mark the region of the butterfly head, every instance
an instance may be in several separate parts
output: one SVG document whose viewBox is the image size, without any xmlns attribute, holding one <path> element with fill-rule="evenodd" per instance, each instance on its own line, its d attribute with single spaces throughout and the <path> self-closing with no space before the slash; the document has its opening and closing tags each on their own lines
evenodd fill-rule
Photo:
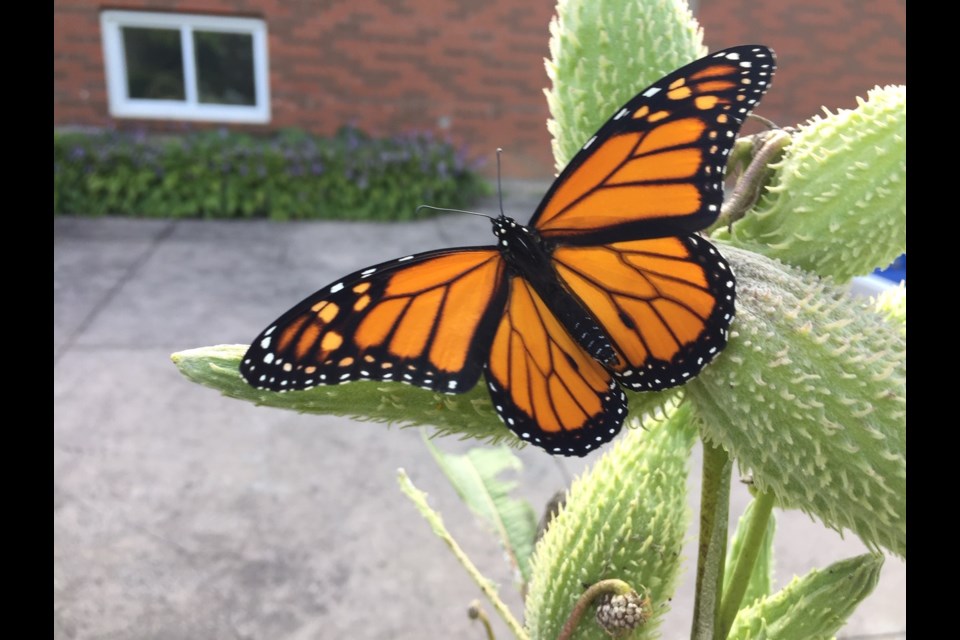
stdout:
<svg viewBox="0 0 960 640">
<path fill-rule="evenodd" d="M 538 244 L 538 236 L 527 227 L 518 223 L 513 219 L 502 214 L 498 217 L 492 219 L 493 232 L 498 240 L 497 245 L 501 252 L 505 254 L 524 247 L 529 248 Z"/>
</svg>

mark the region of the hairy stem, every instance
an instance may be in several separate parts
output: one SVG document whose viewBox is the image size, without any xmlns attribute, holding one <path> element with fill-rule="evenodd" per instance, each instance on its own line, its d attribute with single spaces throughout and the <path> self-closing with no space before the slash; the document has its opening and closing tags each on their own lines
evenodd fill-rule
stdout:
<svg viewBox="0 0 960 640">
<path fill-rule="evenodd" d="M 730 482 L 732 471 L 732 460 L 721 447 L 703 443 L 703 473 L 701 497 L 700 530 L 694 614 L 691 635 L 692 640 L 722 640 L 723 636 L 718 635 L 719 595 L 722 589 L 728 525 Z"/>
<path fill-rule="evenodd" d="M 480 620 L 484 628 L 487 640 L 495 640 L 495 636 L 488 616 L 481 606 L 479 601 L 474 600 L 468 608 L 468 617 L 471 619 Z"/>
<path fill-rule="evenodd" d="M 438 536 L 444 541 L 467 572 L 473 579 L 498 613 L 517 638 L 521 640 L 529 640 L 528 635 L 506 605 L 500 598 L 494 585 L 486 578 L 482 574 L 456 542 L 446 528 L 439 514 L 430 507 L 426 500 L 426 494 L 415 487 L 403 469 L 398 469 L 398 480 L 402 490 L 410 498 Z"/>
</svg>

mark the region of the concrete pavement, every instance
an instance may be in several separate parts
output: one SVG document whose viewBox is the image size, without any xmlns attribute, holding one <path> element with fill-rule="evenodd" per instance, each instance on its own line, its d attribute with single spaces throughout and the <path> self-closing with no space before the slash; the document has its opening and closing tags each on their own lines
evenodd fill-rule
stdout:
<svg viewBox="0 0 960 640">
<path fill-rule="evenodd" d="M 169 361 L 170 352 L 201 346 L 247 342 L 288 306 L 339 276 L 377 261 L 438 247 L 492 243 L 488 222 L 472 216 L 451 215 L 406 224 L 229 222 L 59 218 L 54 220 L 54 574 L 55 638 L 139 639 L 480 638 L 483 631 L 466 618 L 466 606 L 481 593 L 396 487 L 396 468 L 405 467 L 475 563 L 494 581 L 518 617 L 523 609 L 499 547 L 457 498 L 421 442 L 419 432 L 250 406 L 188 382 Z M 777 583 L 864 550 L 851 535 L 845 540 L 799 513 L 777 513 Z M 904 638 L 906 625 L 906 571 L 904 563 L 889 557 L 877 589 L 842 632 L 841 637 Z M 556 459 L 530 447 L 519 454 L 523 461 L 522 492 L 538 509 L 591 461 Z M 665 638 L 688 638 L 693 594 L 694 522 L 687 551 L 687 572 L 662 629 Z M 505 205 L 508 214 L 526 221 L 547 184 L 509 183 Z M 696 514 L 700 459 L 691 468 L 691 511 Z M 734 521 L 749 498 L 737 485 L 731 517 Z M 462 451 L 470 445 L 445 438 L 438 444 L 447 451 Z M 492 197 L 477 207 L 493 214 L 498 206 Z M 511 637 L 502 622 L 493 620 L 499 638 Z"/>
</svg>

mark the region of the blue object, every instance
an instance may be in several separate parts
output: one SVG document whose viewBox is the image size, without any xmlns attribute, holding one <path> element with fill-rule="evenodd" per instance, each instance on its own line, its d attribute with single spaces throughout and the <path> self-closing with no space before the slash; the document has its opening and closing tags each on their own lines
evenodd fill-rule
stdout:
<svg viewBox="0 0 960 640">
<path fill-rule="evenodd" d="M 878 269 L 874 271 L 874 274 L 896 283 L 906 280 L 906 254 L 902 254 L 890 265 L 884 269 Z"/>
</svg>

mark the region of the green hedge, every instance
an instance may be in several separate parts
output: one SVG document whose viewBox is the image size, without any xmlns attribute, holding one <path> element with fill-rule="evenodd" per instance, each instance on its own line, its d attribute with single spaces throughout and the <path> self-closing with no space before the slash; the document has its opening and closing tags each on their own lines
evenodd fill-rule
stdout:
<svg viewBox="0 0 960 640">
<path fill-rule="evenodd" d="M 405 220 L 413 218 L 419 204 L 461 208 L 490 188 L 472 169 L 462 152 L 428 134 L 413 134 L 381 139 L 372 138 L 349 126 L 330 138 L 320 138 L 298 131 L 285 131 L 268 138 L 222 131 L 150 136 L 140 133 L 108 132 L 94 134 L 54 132 L 54 214 L 89 215 L 117 214 L 141 217 L 319 219 Z"/>
</svg>

